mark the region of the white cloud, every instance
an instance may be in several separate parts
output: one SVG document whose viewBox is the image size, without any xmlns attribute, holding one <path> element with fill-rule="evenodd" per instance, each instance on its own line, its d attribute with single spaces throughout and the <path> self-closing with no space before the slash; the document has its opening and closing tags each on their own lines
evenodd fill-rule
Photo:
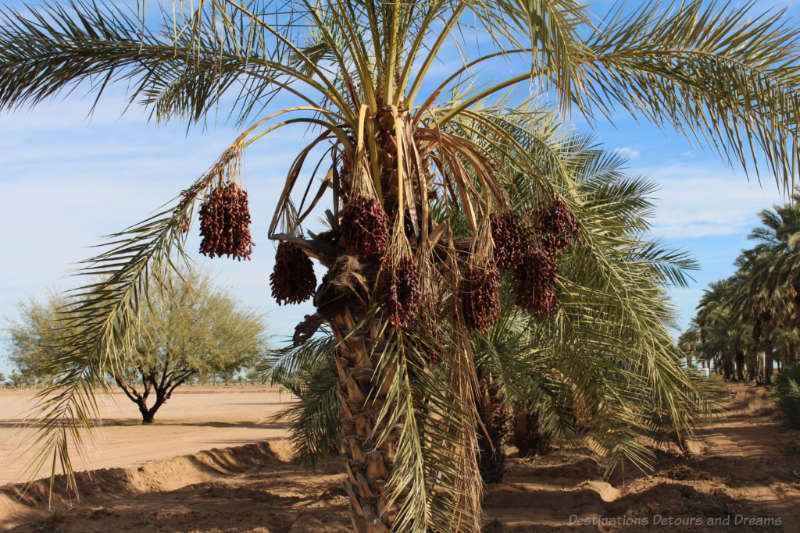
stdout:
<svg viewBox="0 0 800 533">
<path fill-rule="evenodd" d="M 645 174 L 659 183 L 660 189 L 655 196 L 656 209 L 653 232 L 659 237 L 672 238 L 687 238 L 731 235 L 745 233 L 757 222 L 757 213 L 761 210 L 785 201 L 773 182 L 765 182 L 761 185 L 753 181 L 748 182 L 745 177 L 732 171 L 729 175 L 721 173 L 718 168 L 678 165 L 643 170 Z"/>
<path fill-rule="evenodd" d="M 624 145 L 623 147 L 614 148 L 613 152 L 622 156 L 630 160 L 636 159 L 640 154 L 640 152 Z"/>
</svg>

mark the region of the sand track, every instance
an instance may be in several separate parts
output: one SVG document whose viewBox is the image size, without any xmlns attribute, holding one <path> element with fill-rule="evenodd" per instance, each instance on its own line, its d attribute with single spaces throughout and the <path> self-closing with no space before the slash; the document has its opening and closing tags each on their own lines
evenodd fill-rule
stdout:
<svg viewBox="0 0 800 533">
<path fill-rule="evenodd" d="M 785 428 L 777 417 L 764 389 L 736 384 L 730 401 L 713 423 L 699 427 L 692 457 L 683 457 L 669 450 L 655 450 L 655 470 L 650 476 L 629 472 L 624 482 L 619 475 L 604 481 L 601 468 L 591 456 L 579 450 L 561 450 L 532 461 L 511 459 L 504 483 L 488 487 L 485 500 L 486 532 L 675 531 L 800 532 L 800 432 Z M 268 442 L 213 450 L 153 462 L 137 467 L 107 469 L 79 475 L 84 499 L 77 505 L 59 497 L 59 512 L 46 511 L 46 483 L 39 481 L 23 494 L 19 485 L 0 488 L 0 527 L 22 532 L 57 531 L 67 533 L 100 531 L 263 532 L 349 532 L 346 499 L 341 488 L 341 461 L 329 460 L 313 470 L 289 460 L 290 450 L 286 440 L 274 439 Z"/>
</svg>

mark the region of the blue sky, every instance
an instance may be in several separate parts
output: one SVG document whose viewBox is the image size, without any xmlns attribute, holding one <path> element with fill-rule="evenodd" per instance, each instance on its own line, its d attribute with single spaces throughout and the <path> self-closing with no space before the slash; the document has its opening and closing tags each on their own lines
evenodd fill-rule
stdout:
<svg viewBox="0 0 800 533">
<path fill-rule="evenodd" d="M 125 102 L 123 91 L 114 90 L 103 99 L 92 117 L 86 117 L 91 100 L 78 95 L 53 99 L 35 108 L 0 114 L 0 212 L 2 261 L 0 265 L 0 319 L 15 319 L 17 302 L 30 296 L 40 297 L 49 289 L 62 290 L 77 285 L 72 275 L 78 261 L 94 254 L 90 247 L 101 242 L 101 237 L 143 219 L 203 172 L 240 131 L 221 120 L 187 132 L 183 124 L 154 125 L 137 109 L 121 115 Z M 784 201 L 768 175 L 761 186 L 747 181 L 741 170 L 728 168 L 715 154 L 698 149 L 676 134 L 622 117 L 613 124 L 602 122 L 591 125 L 598 141 L 629 158 L 629 173 L 653 178 L 661 187 L 654 200 L 657 205 L 652 235 L 668 247 L 687 250 L 702 266 L 689 288 L 671 288 L 670 295 L 676 308 L 679 326 L 685 327 L 706 284 L 733 272 L 732 261 L 747 244 L 746 235 L 757 220 L 757 211 Z M 303 138 L 303 129 L 288 130 L 259 143 L 245 156 L 245 183 L 249 192 L 256 245 L 252 261 L 209 260 L 194 253 L 200 263 L 214 274 L 216 281 L 265 316 L 275 345 L 292 333 L 294 324 L 310 311 L 310 305 L 278 307 L 269 295 L 267 279 L 273 265 L 274 244 L 266 239 L 267 226 L 286 171 Z M 789 7 L 794 20 L 800 20 L 800 9 L 787 2 L 762 0 L 757 7 Z M 11 369 L 0 343 L 0 372 L 8 373 Z M 590 132 L 590 125 L 576 120 L 578 131 Z M 197 250 L 200 241 L 193 234 L 188 249 Z"/>
</svg>

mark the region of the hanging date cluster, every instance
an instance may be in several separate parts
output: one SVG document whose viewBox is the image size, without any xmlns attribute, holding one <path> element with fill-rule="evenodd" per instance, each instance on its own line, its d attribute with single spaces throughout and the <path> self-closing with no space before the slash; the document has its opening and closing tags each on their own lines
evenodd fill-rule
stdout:
<svg viewBox="0 0 800 533">
<path fill-rule="evenodd" d="M 349 199 L 341 213 L 341 232 L 340 243 L 348 254 L 364 259 L 382 255 L 386 250 L 389 239 L 389 218 L 377 199 L 358 194 Z"/>
<path fill-rule="evenodd" d="M 492 215 L 491 220 L 492 235 L 494 240 L 497 265 L 501 271 L 510 271 L 514 280 L 516 301 L 518 305 L 535 316 L 551 315 L 558 307 L 558 258 L 579 234 L 579 227 L 574 217 L 562 200 L 555 198 L 549 205 L 541 207 L 534 211 L 532 225 L 523 225 L 516 214 Z"/>
<path fill-rule="evenodd" d="M 492 260 L 487 265 L 483 267 L 468 265 L 459 284 L 458 293 L 465 324 L 468 329 L 485 333 L 498 317 L 500 313 L 500 303 L 498 294 L 500 273 Z"/>
<path fill-rule="evenodd" d="M 513 213 L 500 214 L 492 213 L 490 217 L 492 237 L 495 245 L 494 254 L 497 268 L 502 271 L 511 270 L 522 261 L 529 247 L 528 240 L 525 230 L 519 223 L 517 215 Z"/>
<path fill-rule="evenodd" d="M 420 283 L 419 272 L 412 255 L 405 255 L 393 262 L 389 257 L 384 258 L 378 277 L 378 295 L 386 316 L 395 328 L 404 328 L 408 326 L 409 322 L 416 314 L 420 300 Z"/>
<path fill-rule="evenodd" d="M 347 202 L 342 210 L 340 223 L 341 235 L 339 242 L 347 254 L 357 257 L 363 261 L 380 261 L 377 282 L 378 300 L 381 304 L 385 314 L 392 325 L 397 328 L 405 328 L 416 314 L 419 305 L 420 295 L 419 273 L 411 251 L 403 253 L 387 253 L 389 242 L 389 217 L 377 199 L 363 194 L 354 194 Z"/>
<path fill-rule="evenodd" d="M 247 192 L 242 189 L 234 182 L 214 187 L 204 200 L 199 212 L 201 241 L 200 252 L 210 257 L 227 255 L 238 260 L 250 258 L 253 246 L 250 230 L 251 218 L 249 212 Z"/>
<path fill-rule="evenodd" d="M 579 232 L 579 227 L 574 217 L 565 204 L 561 199 L 555 198 L 549 206 L 540 208 L 534 213 L 535 227 L 540 237 L 543 249 L 552 256 L 557 257 L 566 249 L 577 236 Z"/>
<path fill-rule="evenodd" d="M 300 303 L 313 296 L 316 286 L 316 279 L 312 262 L 300 247 L 292 243 L 284 241 L 278 244 L 273 272 L 270 276 L 271 293 L 279 305 Z"/>
<path fill-rule="evenodd" d="M 557 286 L 558 266 L 553 257 L 539 250 L 531 249 L 513 271 L 513 277 L 516 289 L 515 294 L 516 303 L 536 317 L 552 314 L 558 306 L 558 290 Z"/>
</svg>

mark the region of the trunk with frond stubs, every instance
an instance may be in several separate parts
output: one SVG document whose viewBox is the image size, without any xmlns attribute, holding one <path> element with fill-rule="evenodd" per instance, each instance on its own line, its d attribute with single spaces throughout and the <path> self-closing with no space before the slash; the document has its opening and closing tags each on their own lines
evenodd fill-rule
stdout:
<svg viewBox="0 0 800 533">
<path fill-rule="evenodd" d="M 797 322 L 796 326 L 799 334 L 800 334 L 800 278 L 793 283 L 794 296 L 793 294 L 793 302 L 795 310 L 795 314 Z"/>
<path fill-rule="evenodd" d="M 771 381 L 773 369 L 774 354 L 773 351 L 773 341 L 772 337 L 775 325 L 773 321 L 770 313 L 765 313 L 765 324 L 763 333 L 764 337 L 764 358 L 763 381 L 764 385 L 771 385 Z"/>
<path fill-rule="evenodd" d="M 384 399 L 380 391 L 368 400 L 376 367 L 370 356 L 370 346 L 375 340 L 375 323 L 360 332 L 351 333 L 356 321 L 348 311 L 331 321 L 332 329 L 342 347 L 337 351 L 336 364 L 339 381 L 339 394 L 342 412 L 342 444 L 347 466 L 345 488 L 351 503 L 351 516 L 355 529 L 360 533 L 381 533 L 390 531 L 397 510 L 388 502 L 385 487 L 392 467 L 395 450 L 393 439 L 389 439 L 378 448 L 373 440 L 373 432 Z"/>
<path fill-rule="evenodd" d="M 761 339 L 762 329 L 762 317 L 759 312 L 754 318 L 754 323 L 752 331 L 751 344 L 749 353 L 747 359 L 747 381 L 759 381 L 759 369 L 758 352 Z"/>
<path fill-rule="evenodd" d="M 478 461 L 482 479 L 487 484 L 501 482 L 505 472 L 505 451 L 504 442 L 507 431 L 506 425 L 505 398 L 499 385 L 495 383 L 496 378 L 488 372 L 482 372 L 478 386 L 478 396 L 476 403 L 481 423 L 478 433 L 479 456 Z"/>
<path fill-rule="evenodd" d="M 372 434 L 377 425 L 377 419 L 385 400 L 385 391 L 373 384 L 376 373 L 375 345 L 379 340 L 378 322 L 374 319 L 365 321 L 365 308 L 362 300 L 348 288 L 360 273 L 343 268 L 332 270 L 323 282 L 315 298 L 319 310 L 327 320 L 338 343 L 335 360 L 339 384 L 337 393 L 341 404 L 342 432 L 342 452 L 346 459 L 345 490 L 350 501 L 350 512 L 354 530 L 359 533 L 389 533 L 397 510 L 390 504 L 385 487 L 393 465 L 395 450 L 394 439 L 388 438 L 377 447 Z M 349 263 L 359 265 L 352 257 Z"/>
</svg>

